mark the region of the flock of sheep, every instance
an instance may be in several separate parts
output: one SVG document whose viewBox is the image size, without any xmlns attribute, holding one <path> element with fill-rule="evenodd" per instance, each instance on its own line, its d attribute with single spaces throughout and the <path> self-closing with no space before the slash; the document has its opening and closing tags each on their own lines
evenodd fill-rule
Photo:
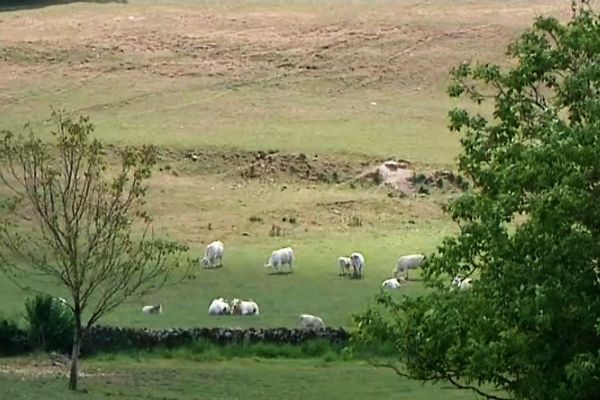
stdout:
<svg viewBox="0 0 600 400">
<path fill-rule="evenodd" d="M 216 298 L 210 304 L 207 311 L 211 315 L 259 315 L 260 310 L 258 304 L 251 300 L 242 300 L 235 298 L 230 302 L 222 298 Z M 408 279 L 408 270 L 421 267 L 425 261 L 425 256 L 421 254 L 411 254 L 399 257 L 397 263 L 392 272 L 393 277 L 385 280 L 380 284 L 384 289 L 399 289 Z M 338 274 L 344 276 L 348 275 L 354 278 L 363 278 L 365 263 L 365 257 L 360 252 L 355 252 L 348 256 L 341 256 L 337 258 Z M 294 253 L 291 247 L 274 250 L 264 267 L 273 269 L 278 273 L 283 271 L 285 265 L 287 272 L 293 272 Z M 223 242 L 217 240 L 207 246 L 200 263 L 203 268 L 217 268 L 223 265 L 224 246 Z M 301 329 L 322 329 L 326 326 L 321 318 L 310 314 L 301 314 L 299 318 Z M 453 279 L 452 284 L 461 290 L 471 288 L 471 278 L 463 279 L 457 276 Z M 143 307 L 142 311 L 147 314 L 162 313 L 162 308 L 161 304 Z"/>
</svg>

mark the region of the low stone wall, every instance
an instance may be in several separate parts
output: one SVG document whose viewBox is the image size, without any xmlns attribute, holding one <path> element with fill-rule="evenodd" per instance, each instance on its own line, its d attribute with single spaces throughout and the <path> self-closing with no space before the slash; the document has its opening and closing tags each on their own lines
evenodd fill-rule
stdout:
<svg viewBox="0 0 600 400">
<path fill-rule="evenodd" d="M 108 352 L 131 349 L 147 350 L 159 347 L 168 348 L 173 348 L 186 345 L 195 341 L 202 340 L 219 345 L 261 343 L 298 345 L 313 340 L 324 340 L 337 345 L 342 345 L 348 342 L 349 332 L 342 328 L 336 329 L 329 328 L 317 331 L 281 328 L 259 329 L 202 328 L 157 330 L 113 327 L 109 326 L 96 326 L 91 330 L 86 338 L 82 351 L 83 354 L 91 354 L 99 352 Z"/>
</svg>

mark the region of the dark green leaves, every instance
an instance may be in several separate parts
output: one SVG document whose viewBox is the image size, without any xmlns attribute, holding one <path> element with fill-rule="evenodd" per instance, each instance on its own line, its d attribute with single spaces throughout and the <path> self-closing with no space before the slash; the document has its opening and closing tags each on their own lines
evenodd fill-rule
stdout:
<svg viewBox="0 0 600 400">
<path fill-rule="evenodd" d="M 494 105 L 491 113 L 474 113 L 470 108 L 457 108 L 449 111 L 450 131 L 460 132 L 463 151 L 459 158 L 459 168 L 474 184 L 474 189 L 458 198 L 445 209 L 460 226 L 459 234 L 443 241 L 424 267 L 424 277 L 433 292 L 418 299 L 405 299 L 397 303 L 381 298 L 378 305 L 361 318 L 357 337 L 362 343 L 392 341 L 398 353 L 397 361 L 404 374 L 423 380 L 446 380 L 458 387 L 473 389 L 488 398 L 504 397 L 491 390 L 481 390 L 481 385 L 498 389 L 516 399 L 594 399 L 600 392 L 600 277 L 600 63 L 600 17 L 583 6 L 569 23 L 562 24 L 554 18 L 541 18 L 508 48 L 510 68 L 501 68 L 497 65 L 464 63 L 454 69 L 448 92 L 451 97 L 465 97 L 477 105 L 485 101 Z M 457 274 L 474 278 L 473 287 L 466 291 L 451 290 L 450 281 Z"/>
</svg>

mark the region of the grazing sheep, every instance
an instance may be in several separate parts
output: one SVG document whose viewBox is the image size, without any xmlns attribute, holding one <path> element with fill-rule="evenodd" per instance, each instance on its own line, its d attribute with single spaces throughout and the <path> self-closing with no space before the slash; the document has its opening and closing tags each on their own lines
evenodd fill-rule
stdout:
<svg viewBox="0 0 600 400">
<path fill-rule="evenodd" d="M 401 286 L 400 280 L 397 278 L 391 278 L 382 282 L 382 285 L 381 285 L 383 288 L 394 289 L 400 288 Z"/>
<path fill-rule="evenodd" d="M 280 272 L 280 267 L 285 264 L 289 265 L 290 273 L 293 269 L 294 255 L 292 247 L 286 247 L 273 251 L 269 259 L 268 263 L 263 266 L 269 268 L 274 268 L 278 272 Z"/>
<path fill-rule="evenodd" d="M 338 257 L 337 262 L 339 270 L 339 275 L 346 275 L 346 273 L 350 274 L 350 270 L 352 267 L 352 262 L 350 257 L 343 256 L 339 256 L 341 257 Z"/>
<path fill-rule="evenodd" d="M 356 252 L 353 252 L 350 257 L 353 269 L 353 276 L 356 277 L 362 277 L 363 275 L 363 269 L 365 264 L 365 260 L 364 256 L 360 253 Z"/>
<path fill-rule="evenodd" d="M 408 269 L 414 269 L 419 268 L 423 264 L 425 260 L 425 256 L 421 254 L 412 254 L 399 257 L 397 264 L 393 271 L 393 275 L 397 278 L 401 277 L 408 281 Z"/>
<path fill-rule="evenodd" d="M 461 290 L 466 290 L 471 288 L 472 286 L 472 278 L 461 278 L 460 276 L 456 276 L 453 280 L 452 282 L 453 286 L 458 287 L 460 291 Z"/>
<path fill-rule="evenodd" d="M 162 305 L 160 304 L 156 304 L 158 305 L 151 305 L 145 306 L 142 308 L 142 312 L 145 314 L 162 314 Z"/>
<path fill-rule="evenodd" d="M 231 306 L 232 308 L 231 313 L 237 315 L 259 315 L 259 308 L 256 302 L 252 301 L 243 301 L 236 298 L 232 300 Z"/>
<path fill-rule="evenodd" d="M 208 313 L 211 315 L 226 315 L 231 313 L 231 308 L 230 306 L 225 299 L 221 298 L 217 298 L 219 299 L 214 299 L 209 306 Z"/>
<path fill-rule="evenodd" d="M 212 242 L 207 246 L 203 257 L 201 261 L 203 268 L 214 268 L 218 267 L 223 266 L 222 262 L 222 258 L 224 253 L 224 244 L 220 241 L 217 240 Z"/>
<path fill-rule="evenodd" d="M 325 329 L 325 324 L 321 318 L 313 315 L 307 314 L 300 314 L 300 329 L 311 330 L 316 330 Z"/>
</svg>

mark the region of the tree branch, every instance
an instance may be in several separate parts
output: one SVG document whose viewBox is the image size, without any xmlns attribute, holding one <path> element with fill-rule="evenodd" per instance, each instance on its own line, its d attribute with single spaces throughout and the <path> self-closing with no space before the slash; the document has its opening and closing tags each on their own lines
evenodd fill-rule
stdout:
<svg viewBox="0 0 600 400">
<path fill-rule="evenodd" d="M 371 359 L 366 361 L 372 366 L 379 368 L 385 368 L 390 369 L 399 376 L 407 379 L 423 381 L 434 381 L 447 380 L 455 387 L 462 390 L 469 390 L 489 400 L 512 400 L 509 398 L 505 398 L 487 393 L 474 386 L 461 384 L 449 373 L 444 375 L 439 373 L 424 377 L 411 374 L 403 371 L 396 365 L 390 362 L 377 362 Z"/>
</svg>

